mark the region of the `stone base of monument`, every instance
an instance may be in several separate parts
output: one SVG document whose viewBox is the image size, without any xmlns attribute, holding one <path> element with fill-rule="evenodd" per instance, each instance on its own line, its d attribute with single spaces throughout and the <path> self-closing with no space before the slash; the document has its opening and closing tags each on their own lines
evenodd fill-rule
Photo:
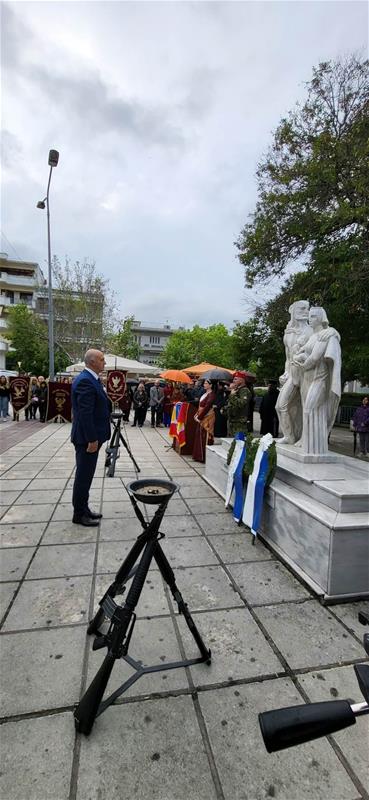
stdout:
<svg viewBox="0 0 369 800">
<path fill-rule="evenodd" d="M 277 455 L 278 463 L 275 477 L 270 487 L 266 489 L 262 526 L 259 537 L 318 595 L 327 603 L 369 597 L 369 464 L 346 456 L 341 456 L 331 452 L 325 456 L 306 456 L 295 447 L 277 444 Z M 204 479 L 224 498 L 228 472 L 227 455 L 232 439 L 222 439 L 221 445 L 207 447 Z"/>
</svg>

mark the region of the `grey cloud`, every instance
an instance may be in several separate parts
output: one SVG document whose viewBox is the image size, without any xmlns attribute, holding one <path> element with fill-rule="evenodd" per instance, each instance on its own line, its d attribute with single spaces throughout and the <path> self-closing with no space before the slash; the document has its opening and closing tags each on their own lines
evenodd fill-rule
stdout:
<svg viewBox="0 0 369 800">
<path fill-rule="evenodd" d="M 7 69 L 22 70 L 23 76 L 51 102 L 76 118 L 80 127 L 86 127 L 90 136 L 114 132 L 120 135 L 127 133 L 144 142 L 182 149 L 185 145 L 185 138 L 182 131 L 170 120 L 167 106 L 152 108 L 134 100 L 127 100 L 117 95 L 115 88 L 104 81 L 97 71 L 85 68 L 81 73 L 81 65 L 76 63 L 74 71 L 59 73 L 53 69 L 49 58 L 45 67 L 41 62 L 37 65 L 26 59 L 25 43 L 39 44 L 28 27 L 24 25 L 8 6 L 4 4 L 2 18 L 2 35 L 4 43 L 3 56 Z M 69 117 L 69 124 L 73 124 L 73 119 Z"/>
<path fill-rule="evenodd" d="M 184 146 L 183 134 L 169 121 L 166 109 L 150 109 L 135 101 L 127 101 L 114 95 L 114 89 L 104 82 L 98 74 L 86 71 L 83 75 L 74 76 L 52 73 L 41 66 L 32 66 L 28 71 L 28 76 L 53 104 L 57 103 L 67 111 L 71 112 L 79 119 L 79 123 L 87 127 L 91 136 L 95 133 L 108 133 L 115 132 L 119 134 L 129 133 L 146 143 L 150 142 L 167 146 Z"/>
<path fill-rule="evenodd" d="M 5 129 L 1 131 L 1 155 L 2 163 L 4 168 L 10 168 L 14 166 L 14 164 L 20 160 L 22 156 L 22 147 L 18 138 L 8 130 Z"/>
</svg>

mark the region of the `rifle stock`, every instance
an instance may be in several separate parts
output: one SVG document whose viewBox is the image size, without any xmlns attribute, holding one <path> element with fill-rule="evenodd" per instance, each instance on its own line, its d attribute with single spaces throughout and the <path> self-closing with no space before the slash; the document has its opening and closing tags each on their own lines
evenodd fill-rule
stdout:
<svg viewBox="0 0 369 800">
<path fill-rule="evenodd" d="M 101 666 L 77 707 L 74 713 L 76 730 L 86 735 L 90 734 L 95 719 L 112 671 L 115 660 L 115 656 L 108 652 Z"/>
</svg>

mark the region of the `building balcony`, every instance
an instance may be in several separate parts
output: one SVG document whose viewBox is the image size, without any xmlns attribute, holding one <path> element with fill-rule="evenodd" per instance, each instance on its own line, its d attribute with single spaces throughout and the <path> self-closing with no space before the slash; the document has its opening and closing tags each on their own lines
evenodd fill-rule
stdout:
<svg viewBox="0 0 369 800">
<path fill-rule="evenodd" d="M 30 274 L 29 276 L 23 275 L 13 275 L 7 272 L 1 271 L 0 274 L 0 284 L 4 284 L 7 288 L 16 287 L 36 290 L 37 287 L 36 276 Z"/>
</svg>

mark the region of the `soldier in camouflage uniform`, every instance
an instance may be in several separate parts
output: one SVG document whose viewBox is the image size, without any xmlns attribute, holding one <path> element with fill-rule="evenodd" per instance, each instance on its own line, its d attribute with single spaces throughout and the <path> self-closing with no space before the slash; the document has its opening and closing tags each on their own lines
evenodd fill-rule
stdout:
<svg viewBox="0 0 369 800">
<path fill-rule="evenodd" d="M 230 388 L 230 392 L 227 409 L 228 423 L 228 436 L 233 437 L 237 432 L 242 432 L 246 435 L 248 431 L 247 422 L 248 413 L 251 397 L 251 393 L 246 384 L 246 376 L 244 372 L 239 371 L 234 374 L 233 381 Z"/>
</svg>

